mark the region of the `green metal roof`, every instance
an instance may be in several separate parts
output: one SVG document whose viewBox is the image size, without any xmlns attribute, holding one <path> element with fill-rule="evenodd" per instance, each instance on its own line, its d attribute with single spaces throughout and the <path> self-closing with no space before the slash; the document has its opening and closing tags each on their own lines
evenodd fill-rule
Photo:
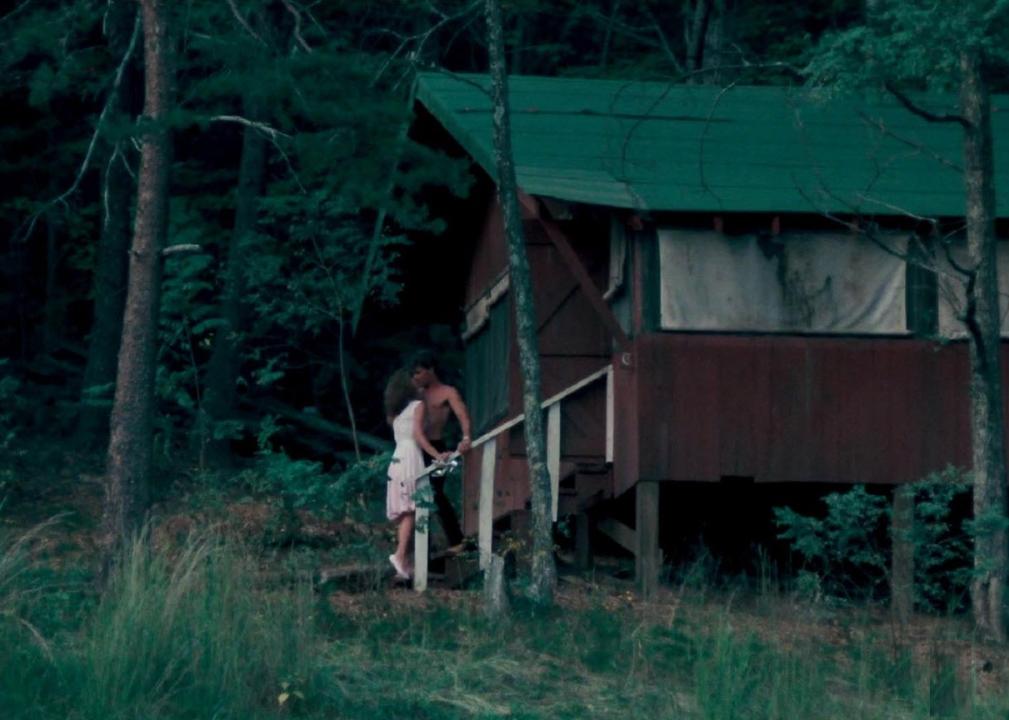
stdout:
<svg viewBox="0 0 1009 720">
<path fill-rule="evenodd" d="M 510 80 L 513 144 L 519 185 L 526 193 L 582 203 L 655 211 L 754 212 L 822 212 L 897 215 L 960 216 L 964 213 L 963 184 L 960 172 L 962 131 L 956 123 L 931 123 L 908 112 L 889 97 L 829 97 L 801 88 L 742 86 L 671 85 L 665 83 L 513 76 Z M 494 177 L 488 76 L 426 73 L 419 78 L 417 98 L 490 175 Z M 1009 98 L 993 97 L 996 181 L 999 217 L 1009 216 L 1009 141 Z M 928 106 L 932 111 L 957 112 L 955 96 L 927 97 Z"/>
</svg>

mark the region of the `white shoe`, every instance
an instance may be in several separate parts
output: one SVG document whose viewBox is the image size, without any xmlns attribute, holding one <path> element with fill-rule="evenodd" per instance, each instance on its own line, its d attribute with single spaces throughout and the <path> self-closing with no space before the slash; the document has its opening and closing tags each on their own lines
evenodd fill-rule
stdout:
<svg viewBox="0 0 1009 720">
<path fill-rule="evenodd" d="M 394 553 L 388 557 L 389 561 L 395 569 L 397 578 L 403 580 L 409 580 L 410 576 L 404 567 L 403 568 Z"/>
</svg>

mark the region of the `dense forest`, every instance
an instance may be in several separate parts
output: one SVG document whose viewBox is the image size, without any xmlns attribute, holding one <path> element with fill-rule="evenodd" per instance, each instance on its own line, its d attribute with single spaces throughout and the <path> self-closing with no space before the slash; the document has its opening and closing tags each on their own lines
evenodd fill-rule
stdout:
<svg viewBox="0 0 1009 720">
<path fill-rule="evenodd" d="M 72 529 L 95 535 L 69 572 L 84 582 L 28 612 L 49 576 L 32 566 L 36 530 L 0 545 L 0 635 L 40 680 L 0 682 L 0 713 L 32 694 L 14 717 L 110 717 L 117 698 L 115 648 L 102 646 L 102 634 L 137 632 L 151 617 L 126 616 L 129 594 L 156 588 L 185 620 L 220 629 L 228 652 L 207 641 L 204 667 L 123 682 L 162 691 L 166 682 L 193 689 L 192 706 L 123 691 L 122 716 L 202 717 L 217 700 L 228 718 L 254 708 L 322 716 L 330 709 L 361 716 L 482 717 L 511 713 L 522 700 L 427 699 L 397 695 L 395 711 L 321 685 L 318 674 L 335 666 L 305 627 L 312 602 L 298 588 L 280 601 L 249 578 L 256 572 L 238 548 L 204 540 L 187 545 L 173 561 L 209 570 L 172 575 L 181 565 L 146 565 L 143 552 L 116 544 L 144 530 L 152 506 L 202 517 L 238 498 L 270 498 L 282 511 L 264 533 L 271 550 L 309 536 L 290 525 L 338 517 L 344 529 L 379 523 L 391 435 L 381 399 L 386 380 L 418 348 L 435 351 L 453 382 L 463 374 L 461 284 L 444 281 L 465 270 L 472 219 L 456 214 L 466 198 L 495 191 L 469 161 L 432 148 L 415 131 L 414 80 L 418 72 L 488 73 L 490 44 L 484 2 L 452 0 L 11 0 L 0 7 L 0 314 L 0 531 L 70 512 Z M 999 385 L 997 288 L 986 264 L 994 265 L 994 192 L 991 175 L 990 93 L 1004 89 L 1007 3 L 972 0 L 951 6 L 883 0 L 503 0 L 503 58 L 508 74 L 695 83 L 808 86 L 889 93 L 915 112 L 914 92 L 957 91 L 965 99 L 963 116 L 937 119 L 962 124 L 967 149 L 965 232 L 972 249 L 970 334 L 976 517 L 994 520 L 974 536 L 980 567 L 972 578 L 975 620 L 983 638 L 1004 641 L 1004 588 L 1007 574 L 1005 465 Z M 601 702 L 622 670 L 621 652 L 677 674 L 699 658 L 714 664 L 696 678 L 700 693 L 735 699 L 704 716 L 737 718 L 748 691 L 725 680 L 749 666 L 744 654 L 765 658 L 770 676 L 753 681 L 759 695 L 789 681 L 826 686 L 829 671 L 720 635 L 687 635 L 674 621 L 634 640 L 636 619 L 601 606 L 550 628 L 529 629 L 526 658 L 547 652 L 551 632 L 562 656 L 604 684 L 586 685 L 584 703 Z M 366 654 L 371 644 L 435 632 L 478 658 L 492 650 L 460 638 L 485 626 L 445 620 L 444 609 L 426 609 L 421 626 L 383 616 L 356 636 L 352 621 L 326 610 L 323 629 Z M 633 670 L 619 692 L 655 711 L 669 699 L 656 696 L 654 670 Z M 165 625 L 162 650 L 142 649 L 129 662 L 177 664 L 176 626 Z M 87 638 L 71 669 L 53 661 L 49 639 L 64 633 Z M 390 688 L 367 679 L 348 654 L 335 672 L 360 693 L 389 694 Z M 203 681 L 218 664 L 245 674 L 247 698 Z M 246 598 L 231 607 L 228 583 L 265 602 L 273 630 Z M 82 493 L 101 506 L 83 521 L 69 509 Z M 782 702 L 794 712 L 814 713 L 815 702 L 803 692 Z M 543 702 L 528 717 L 584 715 Z M 936 684 L 955 671 L 945 655 L 934 664 Z M 498 657 L 516 684 L 535 682 Z M 413 655 L 405 672 L 423 672 L 430 660 Z M 903 675 L 892 682 L 911 697 L 918 687 Z M 42 578 L 23 592 L 8 578 Z M 242 622 L 256 630 L 246 646 L 239 639 Z M 855 670 L 872 675 L 867 653 Z M 279 665 L 247 663 L 274 654 Z M 575 647 L 591 630 L 592 650 Z"/>
<path fill-rule="evenodd" d="M 173 99 L 164 121 L 172 137 L 169 215 L 158 328 L 157 400 L 152 429 L 161 461 L 194 463 L 200 468 L 278 448 L 338 469 L 383 445 L 386 432 L 378 399 L 384 379 L 412 348 L 433 346 L 458 368 L 459 302 L 427 279 L 439 272 L 439 247 L 448 221 L 429 202 L 440 195 L 464 196 L 472 190 L 472 174 L 464 163 L 441 156 L 410 138 L 412 73 L 436 66 L 452 72 L 486 72 L 486 42 L 480 8 L 472 3 L 339 3 L 223 2 L 180 3 L 175 13 Z M 3 17 L 3 186 L 2 339 L 8 425 L 24 436 L 43 435 L 85 449 L 104 449 L 121 331 L 142 129 L 143 61 L 140 19 L 135 2 L 17 2 Z M 858 2 L 754 3 L 701 1 L 692 3 L 520 2 L 507 4 L 506 41 L 510 73 L 711 82 L 797 83 L 819 37 L 846 27 L 861 17 Z"/>
<path fill-rule="evenodd" d="M 446 261 L 451 272 L 464 267 L 465 257 L 439 261 L 448 220 L 430 205 L 433 197 L 464 196 L 473 189 L 472 171 L 462 162 L 440 155 L 410 138 L 412 73 L 436 66 L 452 72 L 486 72 L 486 42 L 480 8 L 472 3 L 323 3 L 304 8 L 289 2 L 192 2 L 173 8 L 174 99 L 163 120 L 172 138 L 167 237 L 158 325 L 156 397 L 152 428 L 159 461 L 206 468 L 278 449 L 337 470 L 384 446 L 386 435 L 379 398 L 383 381 L 413 348 L 434 347 L 458 369 L 459 300 L 431 281 Z M 37 434 L 82 449 L 104 449 L 120 339 L 143 121 L 143 41 L 136 3 L 124 2 L 19 2 L 3 16 L 3 184 L 2 340 L 8 425 L 22 437 L 9 453 Z M 510 73 L 714 82 L 795 83 L 821 35 L 843 29 L 860 17 L 859 3 L 817 2 L 796 10 L 787 3 L 701 2 L 690 3 L 520 2 L 507 5 L 506 40 Z M 27 492 L 11 480 L 7 493 Z"/>
</svg>

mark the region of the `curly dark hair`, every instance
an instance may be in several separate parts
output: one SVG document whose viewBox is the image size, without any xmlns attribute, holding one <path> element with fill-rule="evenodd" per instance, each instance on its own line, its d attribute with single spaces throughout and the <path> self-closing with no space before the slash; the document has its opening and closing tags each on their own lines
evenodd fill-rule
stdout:
<svg viewBox="0 0 1009 720">
<path fill-rule="evenodd" d="M 418 399 L 417 390 L 412 381 L 411 373 L 404 369 L 399 369 L 391 376 L 384 391 L 384 403 L 387 418 L 396 418 L 411 401 Z"/>
</svg>

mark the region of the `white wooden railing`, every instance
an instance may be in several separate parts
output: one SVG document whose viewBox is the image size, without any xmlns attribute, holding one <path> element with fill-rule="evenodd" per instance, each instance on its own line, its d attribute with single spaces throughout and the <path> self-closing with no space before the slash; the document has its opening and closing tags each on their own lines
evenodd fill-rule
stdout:
<svg viewBox="0 0 1009 720">
<path fill-rule="evenodd" d="M 605 415 L 606 430 L 605 447 L 605 460 L 609 463 L 613 462 L 614 439 L 614 412 L 613 365 L 607 365 L 541 402 L 541 408 L 547 411 L 546 448 L 548 469 L 551 481 L 552 518 L 557 521 L 561 452 L 561 401 L 604 377 L 606 384 Z M 471 454 L 480 453 L 480 471 L 478 515 L 479 568 L 484 571 L 489 565 L 493 550 L 492 538 L 497 437 L 524 421 L 524 414 L 520 414 L 478 437 L 472 444 Z M 422 593 L 427 588 L 429 551 L 429 502 L 422 502 L 417 506 L 415 532 L 415 564 L 414 589 Z M 417 496 L 428 498 L 429 477 L 425 476 L 418 481 Z"/>
</svg>

